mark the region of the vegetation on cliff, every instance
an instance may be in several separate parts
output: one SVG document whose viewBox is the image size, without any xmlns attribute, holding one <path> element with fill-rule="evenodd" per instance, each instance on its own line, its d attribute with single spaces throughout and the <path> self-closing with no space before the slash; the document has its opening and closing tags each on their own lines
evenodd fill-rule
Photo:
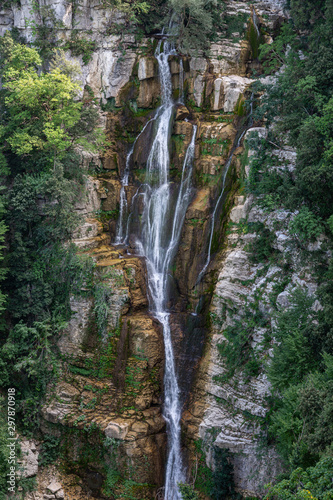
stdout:
<svg viewBox="0 0 333 500">
<path fill-rule="evenodd" d="M 277 341 L 268 373 L 273 389 L 268 420 L 269 438 L 276 444 L 285 461 L 287 471 L 286 478 L 268 491 L 267 499 L 312 498 L 322 499 L 331 498 L 332 485 L 328 478 L 332 467 L 333 417 L 333 308 L 332 272 L 333 170 L 332 146 L 333 142 L 332 114 L 333 106 L 333 48 L 331 36 L 333 25 L 332 2 L 321 0 L 309 2 L 290 0 L 291 20 L 281 28 L 280 33 L 271 45 L 261 46 L 260 59 L 270 72 L 284 66 L 275 83 L 268 87 L 257 113 L 276 123 L 267 140 L 263 140 L 258 147 L 256 159 L 252 163 L 247 190 L 258 196 L 266 210 L 282 208 L 297 212 L 289 227 L 304 261 L 308 263 L 307 245 L 324 232 L 327 240 L 316 254 L 316 261 L 311 263 L 319 285 L 317 296 L 320 302 L 319 308 L 302 290 L 296 290 L 290 299 L 290 308 L 276 313 L 274 335 Z M 296 171 L 282 173 L 272 167 L 271 150 L 277 145 L 285 143 L 286 135 L 288 144 L 297 149 Z"/>
<path fill-rule="evenodd" d="M 70 240 L 79 220 L 74 210 L 75 201 L 83 194 L 83 172 L 80 158 L 75 149 L 79 145 L 98 147 L 102 137 L 96 130 L 98 115 L 91 101 L 78 102 L 78 87 L 69 71 L 64 71 L 64 62 L 61 57 L 55 59 L 53 69 L 47 73 L 40 71 L 41 58 L 35 49 L 14 42 L 8 32 L 0 42 L 2 88 L 0 94 L 1 119 L 0 124 L 1 148 L 0 155 L 2 192 L 1 196 L 2 216 L 0 231 L 6 248 L 1 277 L 3 294 L 2 298 L 3 319 L 1 326 L 0 364 L 1 368 L 1 387 L 16 387 L 17 415 L 22 425 L 31 430 L 38 425 L 40 404 L 48 383 L 59 371 L 54 342 L 70 316 L 69 298 L 71 294 L 82 293 L 83 282 L 87 287 L 92 264 L 77 257 L 74 246 L 64 243 Z M 8 228 L 4 240 L 4 228 Z"/>
</svg>

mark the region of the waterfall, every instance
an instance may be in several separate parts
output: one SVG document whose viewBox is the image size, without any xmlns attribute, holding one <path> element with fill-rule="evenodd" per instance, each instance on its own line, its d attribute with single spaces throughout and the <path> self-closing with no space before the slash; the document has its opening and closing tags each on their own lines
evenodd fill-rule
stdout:
<svg viewBox="0 0 333 500">
<path fill-rule="evenodd" d="M 235 150 L 239 147 L 244 136 L 246 132 L 252 125 L 253 121 L 252 117 L 253 111 L 253 94 L 252 92 L 250 102 L 250 112 L 248 116 L 248 122 L 247 124 L 241 133 L 236 139 L 225 165 L 224 171 L 222 179 L 222 185 L 220 194 L 215 206 L 212 216 L 211 223 L 211 227 L 208 247 L 207 258 L 205 264 L 198 277 L 196 284 L 198 284 L 204 275 L 207 269 L 210 262 L 211 256 L 211 250 L 214 231 L 215 221 L 216 214 L 223 196 L 225 190 L 226 178 L 230 168 L 234 154 Z"/>
<path fill-rule="evenodd" d="M 127 222 L 128 216 L 128 206 L 126 192 L 126 187 L 128 187 L 130 168 L 130 161 L 132 157 L 134 150 L 135 145 L 139 138 L 144 132 L 149 124 L 156 119 L 156 115 L 155 117 L 148 121 L 140 133 L 136 138 L 128 154 L 127 153 L 125 168 L 124 173 L 121 179 L 120 202 L 119 213 L 119 217 L 116 232 L 115 245 L 123 245 L 127 243 L 128 231 L 128 226 Z"/>
<path fill-rule="evenodd" d="M 181 500 L 177 484 L 186 480 L 181 455 L 181 414 L 180 391 L 177 378 L 170 326 L 170 314 L 167 308 L 169 298 L 168 287 L 170 265 L 176 253 L 187 208 L 192 195 L 191 184 L 196 133 L 197 127 L 193 126 L 192 137 L 184 158 L 181 180 L 177 193 L 177 186 L 169 180 L 170 157 L 169 152 L 169 144 L 175 104 L 172 98 L 172 83 L 168 59 L 170 55 L 175 53 L 174 48 L 167 41 L 163 41 L 163 51 L 161 41 L 156 50 L 155 56 L 158 62 L 162 102 L 155 116 L 155 134 L 147 160 L 145 181 L 138 189 L 132 200 L 131 214 L 128 218 L 126 234 L 123 230 L 127 204 L 120 204 L 120 217 L 117 241 L 126 241 L 128 237 L 128 227 L 135 218 L 134 231 L 136 235 L 135 243 L 138 251 L 146 260 L 150 307 L 152 313 L 159 321 L 163 329 L 165 354 L 164 395 L 163 415 L 167 423 L 168 447 L 164 492 L 165 500 Z M 134 145 L 127 157 L 125 170 L 122 182 L 123 189 L 128 182 L 129 162 L 133 153 Z M 139 196 L 143 208 L 141 216 L 138 203 Z"/>
<path fill-rule="evenodd" d="M 252 16 L 253 24 L 255 28 L 257 35 L 259 41 L 260 36 L 259 23 L 258 17 L 254 8 L 253 6 L 252 11 Z"/>
<path fill-rule="evenodd" d="M 123 177 L 122 176 L 121 183 L 120 198 L 119 217 L 117 225 L 115 244 L 117 245 L 124 244 L 125 242 L 124 232 L 126 221 L 128 209 L 126 190 L 125 188 L 128 186 L 129 176 L 129 168 L 130 160 L 134 150 L 134 144 L 127 156 L 126 160 L 126 164 Z"/>
</svg>

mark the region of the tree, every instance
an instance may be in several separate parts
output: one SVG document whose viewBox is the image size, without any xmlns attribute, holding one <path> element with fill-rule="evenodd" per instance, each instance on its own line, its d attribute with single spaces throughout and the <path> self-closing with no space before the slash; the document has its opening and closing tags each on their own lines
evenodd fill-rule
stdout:
<svg viewBox="0 0 333 500">
<path fill-rule="evenodd" d="M 288 479 L 284 479 L 273 486 L 269 485 L 269 493 L 266 495 L 265 500 L 330 500 L 333 496 L 333 485 L 332 480 L 333 460 L 332 456 L 320 460 L 316 465 L 305 470 L 301 468 L 295 469 L 290 475 Z"/>
<path fill-rule="evenodd" d="M 197 500 L 199 499 L 198 494 L 197 494 L 192 486 L 186 483 L 178 483 L 178 487 L 181 494 L 183 500 Z"/>
<path fill-rule="evenodd" d="M 0 351 L 1 385 L 5 388 L 9 383 L 17 389 L 17 408 L 23 425 L 38 425 L 38 413 L 47 385 L 57 373 L 56 345 L 57 333 L 63 328 L 70 316 L 70 296 L 81 291 L 83 281 L 89 279 L 92 262 L 76 255 L 76 248 L 70 242 L 79 219 L 74 209 L 75 202 L 83 193 L 83 168 L 75 147 L 82 144 L 100 147 L 101 137 L 96 131 L 98 116 L 93 98 L 79 102 L 78 97 L 79 86 L 73 79 L 77 70 L 66 61 L 61 53 L 56 56 L 49 73 L 41 71 L 41 59 L 36 50 L 15 42 L 8 33 L 0 40 L 1 65 L 0 70 L 3 86 L 0 92 L 0 134 L 1 138 L 0 159 L 0 172 L 2 182 L 7 188 L 3 196 L 3 202 L 6 209 L 0 227 L 0 246 L 7 226 L 5 263 L 8 269 L 3 285 L 3 290 L 7 295 L 5 324 L 0 324 Z M 3 293 L 0 297 L 0 307 L 3 307 L 4 297 Z"/>
<path fill-rule="evenodd" d="M 169 0 L 169 4 L 173 18 L 177 22 L 171 23 L 171 33 L 177 42 L 178 48 L 182 53 L 189 53 L 194 52 L 201 48 L 207 48 L 212 30 L 213 26 L 213 18 L 211 8 L 218 3 L 213 0 Z"/>
<path fill-rule="evenodd" d="M 27 48 L 18 43 L 13 49 L 10 60 L 14 65 L 7 66 L 3 73 L 3 87 L 5 91 L 4 103 L 8 111 L 4 124 L 1 128 L 1 138 L 4 142 L 3 150 L 9 149 L 17 155 L 27 155 L 39 150 L 53 157 L 53 164 L 58 156 L 61 157 L 71 144 L 68 130 L 79 121 L 82 103 L 75 101 L 79 88 L 78 84 L 74 82 L 58 68 L 53 69 L 50 73 L 38 73 L 36 67 L 39 61 L 38 57 L 31 57 L 31 62 L 25 63 L 27 59 Z M 23 72 L 21 68 L 25 64 Z"/>
</svg>

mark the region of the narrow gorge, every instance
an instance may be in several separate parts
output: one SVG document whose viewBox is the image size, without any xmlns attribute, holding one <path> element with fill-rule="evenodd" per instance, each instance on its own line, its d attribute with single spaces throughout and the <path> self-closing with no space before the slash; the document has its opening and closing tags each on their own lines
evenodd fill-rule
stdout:
<svg viewBox="0 0 333 500">
<path fill-rule="evenodd" d="M 297 218 L 302 209 L 283 205 L 283 187 L 296 178 L 298 153 L 288 133 L 274 136 L 280 118 L 271 119 L 266 105 L 288 63 L 269 59 L 280 48 L 275 43 L 290 23 L 290 7 L 282 0 L 226 0 L 196 6 L 212 13 L 211 39 L 203 30 L 204 44 L 192 47 L 200 32 L 188 35 L 192 5 L 177 10 L 177 2 L 129 2 L 46 0 L 4 1 L 0 7 L 0 34 L 2 38 L 4 107 L 16 102 L 10 95 L 16 80 L 31 64 L 33 76 L 19 88 L 33 88 L 40 75 L 52 75 L 69 95 L 73 84 L 73 107 L 66 118 L 66 94 L 54 121 L 43 128 L 43 146 L 36 131 L 25 150 L 21 144 L 27 135 L 15 136 L 29 121 L 27 110 L 8 112 L 14 119 L 4 140 L 4 153 L 12 170 L 3 183 L 11 194 L 5 204 L 14 221 L 5 245 L 19 267 L 28 262 L 16 249 L 22 246 L 32 254 L 28 265 L 32 278 L 12 273 L 5 289 L 10 309 L 5 318 L 14 333 L 1 340 L 1 367 L 16 362 L 12 375 L 4 376 L 3 387 L 16 387 L 21 425 L 17 427 L 20 449 L 18 462 L 19 498 L 30 500 L 59 499 L 155 499 L 159 500 L 265 498 L 268 484 L 273 484 L 289 471 L 270 419 L 279 404 L 276 394 L 285 386 L 275 386 L 272 360 L 281 343 L 279 325 L 295 324 L 282 316 L 292 310 L 309 312 L 303 322 L 320 325 L 317 315 L 325 310 L 317 268 L 326 269 L 331 255 L 325 223 L 305 241 L 298 238 Z M 39 356 L 11 354 L 12 343 L 27 342 L 22 324 L 35 336 L 30 348 Z M 39 292 L 45 302 L 44 312 L 14 313 L 18 303 L 23 303 L 27 310 Z M 51 273 L 60 277 L 62 285 L 50 292 L 50 286 L 39 287 L 36 280 Z M 52 223 L 72 224 L 74 228 L 55 231 L 55 255 L 47 239 Z M 33 206 L 35 219 L 26 217 L 26 240 L 16 235 L 27 207 Z M 46 91 L 38 97 L 50 117 Z M 282 54 L 294 43 L 287 33 Z M 59 300 L 65 292 L 68 299 L 66 313 Z M 14 189 L 27 174 L 30 183 Z M 11 300 L 12 278 L 19 284 Z M 308 335 L 313 344 L 325 334 Z M 57 178 L 64 176 L 63 187 L 55 188 Z M 49 102 L 61 102 L 54 91 Z M 39 184 L 50 176 L 44 192 Z M 50 325 L 39 338 L 37 329 Z M 29 52 L 36 46 L 41 59 Z M 41 268 L 33 260 L 42 254 Z M 42 382 L 31 389 L 34 377 Z M 45 359 L 41 372 L 35 365 Z M 29 241 L 36 234 L 36 249 Z M 302 63 L 302 50 L 294 51 Z"/>
</svg>

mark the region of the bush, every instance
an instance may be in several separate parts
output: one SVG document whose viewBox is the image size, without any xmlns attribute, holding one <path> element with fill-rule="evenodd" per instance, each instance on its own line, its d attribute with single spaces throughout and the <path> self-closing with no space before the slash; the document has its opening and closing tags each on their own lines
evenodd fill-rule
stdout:
<svg viewBox="0 0 333 500">
<path fill-rule="evenodd" d="M 259 222 L 258 223 L 248 224 L 248 231 L 255 231 L 256 235 L 253 241 L 248 244 L 246 249 L 249 253 L 249 258 L 250 262 L 256 263 L 265 262 L 273 258 L 274 255 L 278 253 L 278 251 L 274 249 L 272 245 L 276 238 L 275 234 L 265 227 L 263 223 Z"/>
<path fill-rule="evenodd" d="M 310 241 L 313 241 L 318 238 L 323 231 L 323 227 L 320 218 L 318 217 L 306 207 L 302 207 L 297 215 L 291 220 L 289 224 L 289 228 L 290 232 L 298 238 L 302 243 L 306 243 Z"/>
<path fill-rule="evenodd" d="M 247 312 L 241 320 L 236 321 L 233 326 L 228 326 L 223 332 L 228 342 L 223 342 L 218 345 L 219 354 L 223 357 L 226 370 L 223 380 L 228 380 L 234 375 L 237 370 L 242 370 L 246 380 L 252 376 L 256 376 L 260 373 L 261 363 L 251 345 L 253 334 L 257 328 L 265 325 L 265 320 L 260 312 L 253 313 Z M 219 380 L 222 376 L 217 376 Z"/>
<path fill-rule="evenodd" d="M 194 491 L 194 489 L 191 485 L 184 483 L 178 483 L 178 487 L 181 494 L 182 499 L 185 500 L 198 500 L 199 498 L 198 494 Z"/>
<path fill-rule="evenodd" d="M 295 469 L 290 475 L 288 479 L 284 479 L 273 486 L 268 486 L 270 492 L 266 495 L 265 500 L 326 500 L 333 498 L 333 485 L 332 481 L 333 459 L 331 456 L 320 460 L 314 467 L 310 467 L 305 470 L 301 468 Z"/>
<path fill-rule="evenodd" d="M 237 495 L 234 488 L 233 467 L 230 461 L 230 454 L 228 450 L 215 447 L 214 450 L 214 461 L 215 469 L 213 473 L 213 484 L 210 490 L 210 497 L 214 500 L 219 500 L 222 498 L 226 498 L 231 499 L 240 498 L 240 495 Z"/>
<path fill-rule="evenodd" d="M 60 449 L 59 451 L 60 442 L 59 438 L 52 435 L 45 435 L 43 440 L 41 452 L 39 456 L 39 465 L 44 466 L 51 464 L 56 461 L 59 455 Z"/>
</svg>

